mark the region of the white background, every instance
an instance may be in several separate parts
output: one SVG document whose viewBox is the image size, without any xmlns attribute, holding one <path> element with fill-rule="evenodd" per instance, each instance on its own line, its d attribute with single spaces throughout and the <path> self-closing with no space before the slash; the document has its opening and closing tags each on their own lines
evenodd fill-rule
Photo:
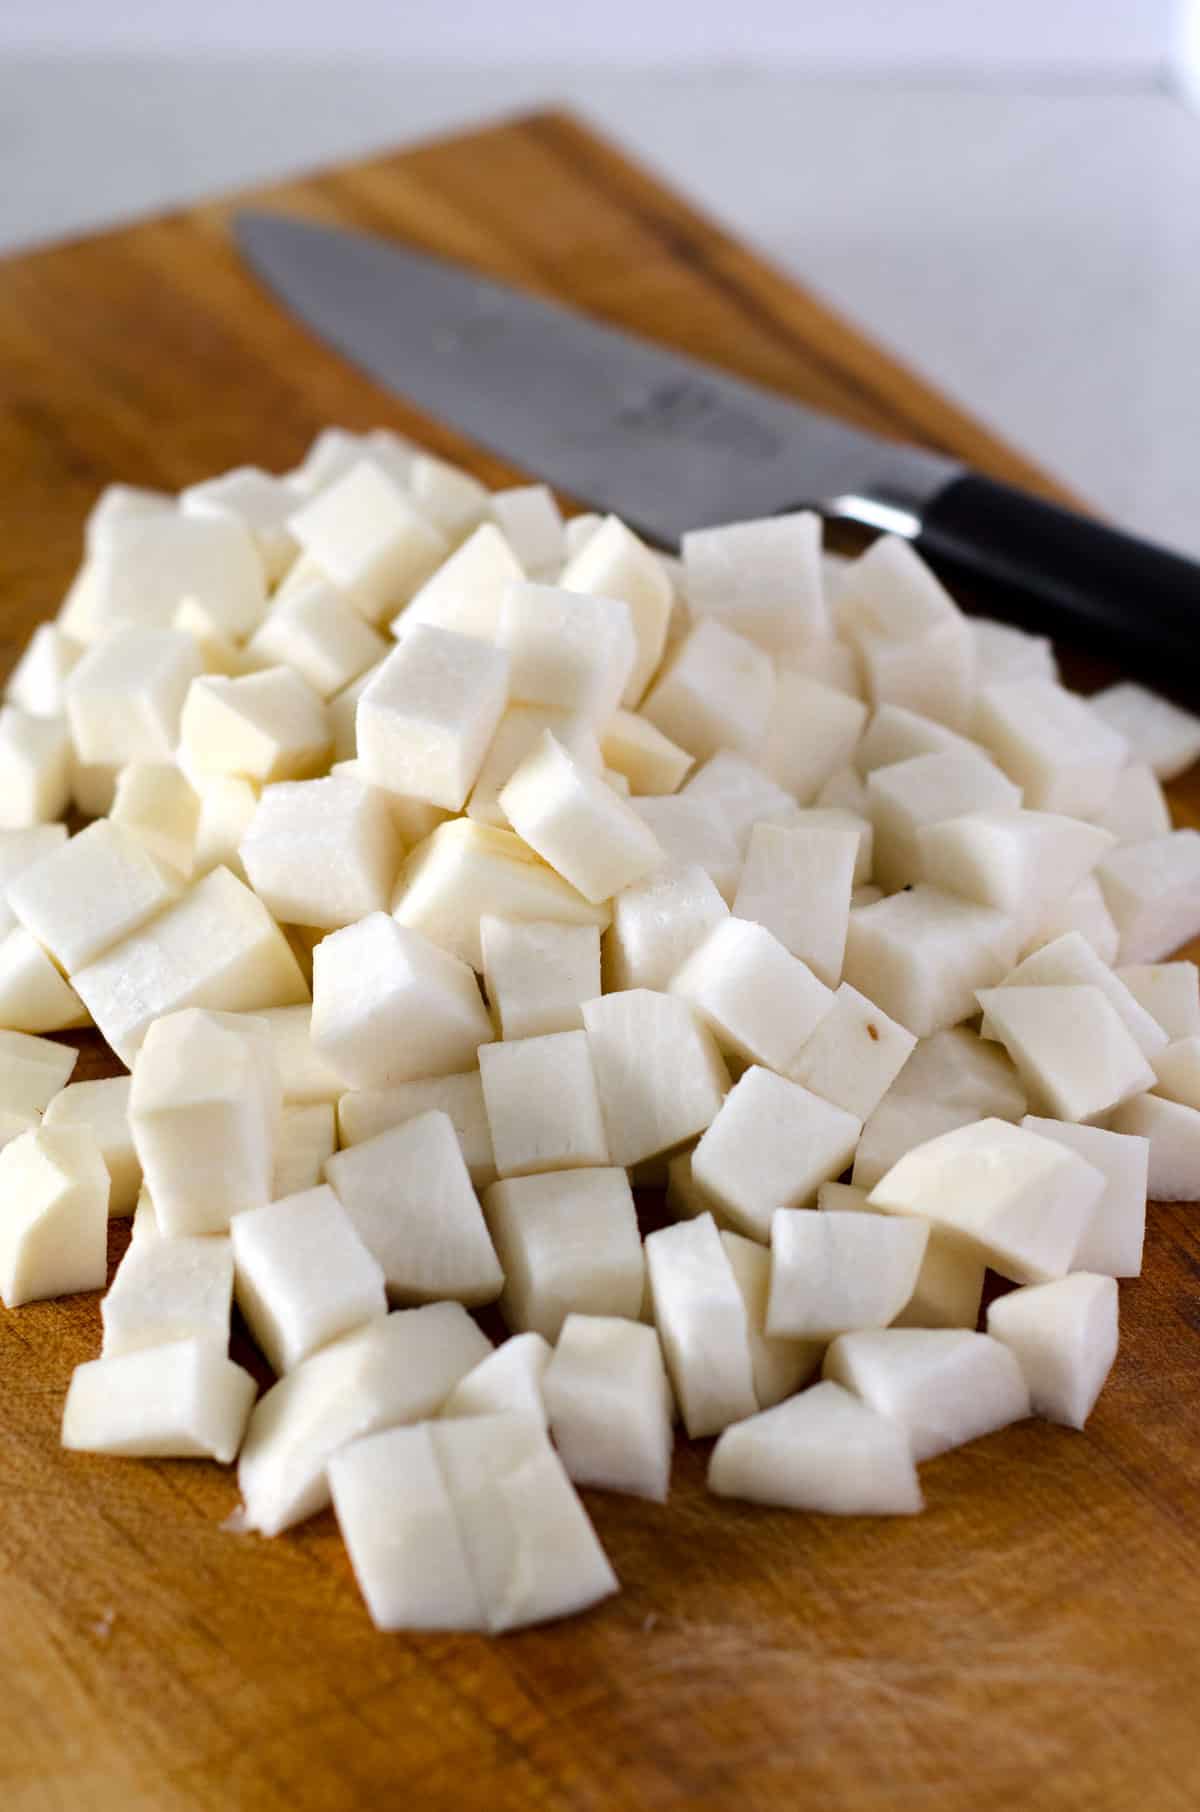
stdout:
<svg viewBox="0 0 1200 1812">
<path fill-rule="evenodd" d="M 589 0 L 5 0 L 0 0 L 0 250 L 98 227 L 158 207 L 456 128 L 551 100 L 575 106 L 1117 519 L 1200 554 L 1200 116 L 1184 106 L 1186 29 L 1200 60 L 1200 0 Z"/>
</svg>

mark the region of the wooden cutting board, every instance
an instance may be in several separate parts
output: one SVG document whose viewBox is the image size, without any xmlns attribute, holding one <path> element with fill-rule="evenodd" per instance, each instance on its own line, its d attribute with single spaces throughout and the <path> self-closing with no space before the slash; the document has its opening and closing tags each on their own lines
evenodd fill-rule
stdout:
<svg viewBox="0 0 1200 1812">
<path fill-rule="evenodd" d="M 99 1348 L 95 1297 L 0 1312 L 0 1803 L 10 1812 L 370 1812 L 402 1803 L 422 1812 L 818 1808 L 823 1812 L 1193 1811 L 1200 1800 L 1200 1247 L 1195 1209 L 1153 1208 L 1144 1277 L 1122 1287 L 1123 1346 L 1115 1374 L 1085 1435 L 1030 1421 L 924 1467 L 928 1513 L 904 1522 L 839 1521 L 734 1507 L 704 1494 L 705 1445 L 681 1446 L 668 1510 L 589 1492 L 587 1500 L 625 1591 L 586 1618 L 494 1641 L 470 1637 L 385 1638 L 369 1626 L 329 1515 L 273 1543 L 221 1530 L 237 1499 L 231 1474 L 200 1463 L 123 1464 L 59 1452 L 58 1417 L 71 1368 Z M 286 468 L 323 423 L 406 428 L 496 483 L 512 476 L 501 464 L 382 393 L 288 319 L 237 263 L 224 202 L 0 263 L 0 672 L 59 598 L 78 557 L 82 518 L 101 485 L 116 478 L 173 488 L 241 462 Z M 984 470 L 1055 492 L 1045 475 L 571 118 L 543 114 L 257 194 L 255 202 L 399 235 L 586 307 L 869 425 L 968 457 Z M 1176 809 L 1196 823 L 1200 784 L 1175 788 Z"/>
</svg>

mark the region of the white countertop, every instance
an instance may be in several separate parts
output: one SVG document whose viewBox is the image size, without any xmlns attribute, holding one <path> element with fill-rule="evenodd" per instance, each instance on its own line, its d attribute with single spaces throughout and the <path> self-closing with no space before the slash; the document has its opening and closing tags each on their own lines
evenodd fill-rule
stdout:
<svg viewBox="0 0 1200 1812">
<path fill-rule="evenodd" d="M 418 68 L 400 63 L 248 58 L 64 61 L 8 54 L 0 64 L 0 247 L 17 246 L 286 171 L 402 142 L 541 101 L 568 100 L 913 364 L 1127 525 L 1200 554 L 1200 207 L 1200 118 L 1149 85 L 818 79 L 725 67 L 677 72 Z"/>
</svg>

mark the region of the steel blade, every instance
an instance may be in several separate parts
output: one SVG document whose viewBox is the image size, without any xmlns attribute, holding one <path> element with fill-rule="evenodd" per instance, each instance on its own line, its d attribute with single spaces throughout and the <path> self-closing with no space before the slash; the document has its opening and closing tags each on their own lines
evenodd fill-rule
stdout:
<svg viewBox="0 0 1200 1812">
<path fill-rule="evenodd" d="M 285 216 L 242 212 L 235 221 L 236 240 L 246 260 L 299 318 L 377 381 L 529 472 L 626 521 L 659 543 L 674 544 L 687 528 L 812 505 L 836 514 L 838 498 L 907 496 L 935 491 L 960 469 L 956 461 L 875 437 L 691 358 L 395 242 Z"/>
</svg>

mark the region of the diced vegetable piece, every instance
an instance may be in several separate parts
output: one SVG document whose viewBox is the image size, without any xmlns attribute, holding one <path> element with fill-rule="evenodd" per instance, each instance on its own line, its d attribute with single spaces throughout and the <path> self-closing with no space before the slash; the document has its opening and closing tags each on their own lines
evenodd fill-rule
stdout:
<svg viewBox="0 0 1200 1812">
<path fill-rule="evenodd" d="M 765 770 L 804 804 L 813 801 L 830 778 L 852 758 L 868 717 L 868 708 L 858 699 L 822 680 L 821 676 L 781 665 L 758 758 Z"/>
<path fill-rule="evenodd" d="M 179 768 L 171 763 L 138 762 L 124 767 L 118 776 L 110 815 L 114 826 L 138 839 L 152 856 L 165 863 L 186 880 L 192 876 L 201 814 L 201 798 Z"/>
<path fill-rule="evenodd" d="M 331 1188 L 322 1185 L 234 1216 L 230 1229 L 238 1303 L 253 1337 L 277 1373 L 288 1372 L 319 1348 L 388 1312 L 383 1270 L 361 1239 L 353 1221 Z"/>
<path fill-rule="evenodd" d="M 509 659 L 509 694 L 512 701 L 564 709 L 598 725 L 606 723 L 619 706 L 638 656 L 631 614 L 624 603 L 612 598 L 583 595 L 545 584 L 519 581 L 508 588 L 501 605 L 495 638 Z"/>
<path fill-rule="evenodd" d="M 311 1031 L 312 1009 L 307 1003 L 293 1006 L 258 1009 L 254 1015 L 270 1033 L 280 1077 L 283 1099 L 286 1104 L 297 1105 L 319 1102 L 335 1102 L 343 1091 L 344 1086 L 335 1070 L 322 1059 L 312 1042 Z"/>
<path fill-rule="evenodd" d="M 64 1407 L 62 1443 L 69 1450 L 142 1458 L 211 1458 L 229 1465 L 237 1455 L 257 1391 L 253 1377 L 226 1357 L 223 1344 L 207 1336 L 139 1349 L 77 1366 L 72 1378 Z"/>
<path fill-rule="evenodd" d="M 10 1310 L 35 1300 L 102 1288 L 105 1282 L 109 1181 L 95 1141 L 85 1132 L 35 1128 L 9 1141 L 0 1152 L 0 1298 Z"/>
<path fill-rule="evenodd" d="M 552 922 L 523 922 L 484 917 L 480 926 L 486 991 L 503 1039 L 516 1039 L 583 1028 L 582 1004 L 600 993 L 600 934 L 597 927 L 568 925 Z"/>
<path fill-rule="evenodd" d="M 490 1353 L 457 1384 L 444 1403 L 440 1412 L 442 1417 L 473 1416 L 513 1411 L 537 1416 L 545 1424 L 546 1416 L 542 1382 L 554 1349 L 538 1332 L 514 1334 Z"/>
<path fill-rule="evenodd" d="M 483 1189 L 496 1179 L 495 1163 L 480 1074 L 477 1070 L 447 1076 L 414 1080 L 391 1088 L 350 1092 L 340 1096 L 338 1119 L 342 1146 L 353 1146 L 433 1109 L 445 1112 L 452 1122 L 474 1188 Z"/>
<path fill-rule="evenodd" d="M 332 736 L 324 705 L 315 691 L 290 667 L 276 666 L 235 678 L 206 674 L 190 685 L 180 721 L 182 756 L 196 773 L 228 774 L 260 784 L 307 778 L 319 772 L 331 752 Z"/>
<path fill-rule="evenodd" d="M 582 1030 L 483 1046 L 479 1050 L 480 1073 L 498 1176 L 504 1178 L 611 1163 L 588 1039 Z"/>
<path fill-rule="evenodd" d="M 1145 841 L 1169 833 L 1172 827 L 1170 808 L 1160 783 L 1148 766 L 1134 762 L 1123 769 L 1104 809 L 1095 818 L 1097 825 L 1109 831 L 1120 844 Z"/>
<path fill-rule="evenodd" d="M 740 853 L 745 853 L 754 826 L 761 822 L 782 822 L 791 818 L 797 810 L 795 799 L 760 767 L 743 755 L 725 749 L 712 756 L 700 766 L 683 787 L 681 797 L 702 805 L 705 809 L 721 818 L 734 838 Z"/>
<path fill-rule="evenodd" d="M 279 921 L 333 930 L 388 907 L 402 853 L 388 808 L 386 793 L 344 775 L 266 787 L 240 845 L 240 854 L 252 887 Z"/>
<path fill-rule="evenodd" d="M 1029 678 L 988 688 L 978 696 L 973 733 L 1020 788 L 1027 808 L 1087 818 L 1095 817 L 1105 809 L 1129 756 L 1129 744 L 1080 698 L 1049 679 Z"/>
<path fill-rule="evenodd" d="M 731 902 L 736 892 L 741 866 L 741 854 L 733 833 L 722 817 L 706 808 L 703 802 L 680 795 L 634 797 L 630 801 L 632 808 L 653 833 L 663 852 L 668 868 L 699 867 L 707 874 L 726 903 Z M 657 868 L 645 878 L 650 881 L 667 870 Z"/>
<path fill-rule="evenodd" d="M 1165 1048 L 1166 1036 L 1151 1014 L 1141 1006 L 1125 984 L 1097 955 L 1094 949 L 1079 932 L 1071 932 L 1042 947 L 1026 958 L 1004 978 L 1003 987 L 1087 986 L 1098 988 L 1107 998 L 1140 1050 L 1149 1058 Z M 990 1036 L 985 1019 L 983 1036 Z"/>
<path fill-rule="evenodd" d="M 1120 936 L 1096 876 L 1092 873 L 1067 896 L 1057 902 L 1043 918 L 1030 942 L 1031 950 L 1043 948 L 1072 932 L 1079 932 L 1105 966 L 1114 963 L 1118 955 Z"/>
<path fill-rule="evenodd" d="M 721 1230 L 721 1243 L 746 1310 L 755 1397 L 760 1409 L 766 1409 L 790 1396 L 818 1370 L 824 1349 L 824 1341 L 773 1335 L 766 1331 L 772 1256 L 766 1247 L 733 1231 Z M 696 1213 L 705 1211 L 698 1201 Z"/>
<path fill-rule="evenodd" d="M 668 1496 L 673 1445 L 673 1400 L 656 1329 L 631 1320 L 572 1313 L 567 1317 L 541 1383 L 549 1425 L 565 1468 L 573 1482 L 665 1502 Z"/>
<path fill-rule="evenodd" d="M 629 1166 L 677 1147 L 710 1126 L 729 1087 L 729 1075 L 710 1033 L 686 1001 L 644 989 L 592 999 L 583 1006 L 583 1018 L 612 1162 Z"/>
<path fill-rule="evenodd" d="M 902 1155 L 932 1136 L 993 1116 L 1015 1123 L 1026 1111 L 1028 1102 L 1013 1065 L 1001 1047 L 985 1042 L 965 1028 L 954 1028 L 920 1040 L 901 1073 L 865 1123 L 854 1161 L 854 1183 L 869 1190 Z"/>
<path fill-rule="evenodd" d="M 7 893 L 13 913 L 67 973 L 72 975 L 137 930 L 178 898 L 183 886 L 179 874 L 150 853 L 138 838 L 106 820 L 99 820 L 15 878 Z"/>
<path fill-rule="evenodd" d="M 100 1306 L 103 1326 L 102 1356 L 106 1359 L 147 1348 L 156 1348 L 182 1341 L 207 1340 L 223 1352 L 229 1343 L 234 1268 L 229 1238 L 218 1236 L 194 1237 L 139 1239 L 131 1243 Z"/>
<path fill-rule="evenodd" d="M 1097 874 L 1109 908 L 1121 934 L 1119 956 L 1121 964 L 1157 964 L 1200 933 L 1200 831 L 1187 829 L 1114 849 L 1100 863 Z"/>
<path fill-rule="evenodd" d="M 1071 1267 L 1082 1236 L 1107 1184 L 1103 1174 L 1074 1150 L 998 1119 L 987 1119 L 936 1137 L 904 1155 L 871 1190 L 869 1203 L 893 1213 L 920 1216 L 969 1243 L 994 1269 L 1017 1282 L 1044 1282 L 1065 1274 Z"/>
<path fill-rule="evenodd" d="M 271 1195 L 273 1201 L 316 1188 L 324 1177 L 325 1165 L 337 1150 L 336 1114 L 333 1102 L 314 1102 L 299 1104 L 285 1104 L 282 1111 L 273 1167 Z"/>
<path fill-rule="evenodd" d="M 1116 974 L 1138 1001 L 1160 1025 L 1170 1041 L 1200 1034 L 1200 971 L 1192 962 L 1173 962 L 1164 964 L 1132 965 L 1119 968 Z"/>
<path fill-rule="evenodd" d="M 189 635 L 167 628 L 129 628 L 118 631 L 89 649 L 74 669 L 66 686 L 66 705 L 73 743 L 80 760 L 88 764 L 122 765 L 129 762 L 169 760 L 178 741 L 187 697 L 202 668 L 197 646 Z"/>
<path fill-rule="evenodd" d="M 834 1004 L 834 994 L 801 960 L 791 955 L 766 927 L 733 916 L 719 922 L 672 978 L 668 991 L 688 1003 L 712 1032 L 722 1050 L 789 1075 L 803 1047 Z"/>
<path fill-rule="evenodd" d="M 925 1254 L 930 1226 L 921 1220 L 902 1221 L 835 1211 L 815 1213 L 807 1209 L 777 1209 L 771 1218 L 771 1280 L 766 1329 L 773 1335 L 824 1342 L 853 1329 L 888 1326 L 911 1299 Z"/>
<path fill-rule="evenodd" d="M 1014 813 L 977 813 L 921 826 L 917 833 L 920 872 L 929 883 L 1004 911 L 1019 925 L 1023 942 L 1036 933 L 1050 911 L 1063 902 L 1088 878 L 1092 869 L 1111 844 L 1110 834 L 1079 820 L 1055 814 L 1021 811 Z"/>
<path fill-rule="evenodd" d="M 85 1024 L 87 1016 L 75 989 L 65 981 L 43 946 L 21 925 L 0 939 L 0 1028 L 36 1035 L 54 1032 Z"/>
<path fill-rule="evenodd" d="M 22 830 L 43 824 L 65 815 L 70 795 L 70 766 L 71 744 L 66 723 L 62 719 L 36 717 L 8 703 L 0 708 L 0 829 L 7 831 Z"/>
<path fill-rule="evenodd" d="M 1029 1389 L 1033 1413 L 1077 1429 L 1084 1428 L 1115 1358 L 1118 1344 L 1118 1289 L 1114 1278 L 1079 1271 L 1064 1279 L 1015 1290 L 992 1302 L 987 1313 L 987 1332 L 1014 1352 Z"/>
<path fill-rule="evenodd" d="M 347 595 L 368 621 L 376 623 L 410 598 L 450 550 L 442 532 L 372 459 L 362 459 L 328 484 L 288 520 L 288 527 L 300 547 Z"/>
<path fill-rule="evenodd" d="M 751 830 L 748 850 L 734 905 L 736 917 L 765 926 L 792 955 L 803 960 L 820 980 L 835 989 L 840 982 L 859 839 L 853 831 L 789 828 L 760 823 Z"/>
<path fill-rule="evenodd" d="M 971 1017 L 976 1009 L 976 990 L 991 987 L 1003 980 L 1016 963 L 1018 932 L 1009 916 L 923 884 L 852 913 L 847 934 L 844 979 L 920 1039 Z"/>
<path fill-rule="evenodd" d="M 907 1432 L 914 1460 L 920 1462 L 1030 1416 L 1031 1406 L 1027 1387 L 1013 1351 L 990 1336 L 962 1329 L 891 1329 L 859 1331 L 842 1335 L 829 1347 L 824 1364 L 824 1376 L 852 1391 L 879 1414 L 887 1416 Z"/>
<path fill-rule="evenodd" d="M 401 925 L 382 912 L 375 912 L 323 939 L 314 952 L 314 994 L 311 1037 L 317 1053 L 353 1088 L 378 1088 L 420 1077 L 459 1072 L 475 1062 L 478 1048 L 492 1039 L 492 1028 L 472 969 L 418 933 Z"/>
<path fill-rule="evenodd" d="M 762 743 L 775 693 L 775 674 L 770 655 L 709 617 L 691 627 L 642 704 L 643 714 L 669 738 L 701 762 L 724 748 L 753 755 Z"/>
<path fill-rule="evenodd" d="M 1010 624 L 983 617 L 971 617 L 970 627 L 975 647 L 977 684 L 981 690 L 1002 683 L 1036 677 L 1057 680 L 1059 676 L 1052 645 L 1047 638 L 1031 634 Z"/>
<path fill-rule="evenodd" d="M 1106 1124 L 1112 1131 L 1147 1139 L 1150 1145 L 1148 1184 L 1150 1197 L 1160 1201 L 1200 1201 L 1200 1110 L 1148 1092 L 1126 1102 L 1107 1118 Z"/>
<path fill-rule="evenodd" d="M 286 481 L 252 466 L 245 466 L 188 487 L 180 493 L 179 503 L 184 516 L 209 517 L 234 521 L 249 531 L 259 554 L 267 584 L 276 584 L 296 558 L 297 546 L 285 523 L 295 507 L 296 493 Z"/>
<path fill-rule="evenodd" d="M 584 769 L 547 730 L 516 770 L 499 795 L 499 805 L 523 840 L 587 899 L 597 905 L 661 865 L 666 857 L 656 838 L 632 806 L 615 795 L 602 778 Z"/>
<path fill-rule="evenodd" d="M 893 702 L 945 723 L 955 730 L 967 730 L 974 691 L 975 647 L 970 625 L 912 546 L 895 535 L 882 535 L 842 573 L 837 606 L 842 634 L 856 646 L 861 659 L 869 697 L 876 706 Z"/>
<path fill-rule="evenodd" d="M 637 1318 L 645 1286 L 645 1267 L 632 1194 L 624 1172 L 616 1168 L 594 1168 L 503 1180 L 492 1185 L 483 1195 L 484 1212 L 505 1275 L 500 1307 L 508 1326 L 516 1331 L 532 1330 L 555 1342 L 568 1312 Z"/>
<path fill-rule="evenodd" d="M 1020 791 L 979 751 L 969 755 L 937 754 L 919 756 L 874 770 L 867 778 L 868 811 L 875 828 L 873 874 L 885 889 L 896 889 L 923 880 L 944 886 L 937 875 L 924 873 L 921 829 L 969 814 L 1015 814 L 1022 803 Z"/>
<path fill-rule="evenodd" d="M 25 1120 L 14 1130 L 23 1131 L 34 1124 L 49 1104 L 64 1091 L 77 1060 L 77 1051 L 49 1040 L 16 1031 L 0 1031 L 0 1120 Z"/>
<path fill-rule="evenodd" d="M 833 1004 L 804 1045 L 789 1072 L 791 1078 L 816 1095 L 865 1121 L 894 1083 L 918 1042 L 914 1036 L 845 982 L 837 989 Z"/>
<path fill-rule="evenodd" d="M 607 767 L 624 775 L 635 795 L 672 795 L 681 784 L 693 764 L 691 755 L 681 749 L 646 719 L 628 710 L 617 710 L 604 725 L 601 736 L 602 754 Z"/>
<path fill-rule="evenodd" d="M 825 1381 L 770 1409 L 725 1429 L 712 1452 L 708 1475 L 709 1489 L 719 1495 L 814 1512 L 844 1515 L 914 1514 L 924 1506 L 906 1431 L 836 1382 Z"/>
<path fill-rule="evenodd" d="M 821 518 L 813 511 L 800 511 L 775 517 L 722 525 L 684 534 L 682 545 L 686 592 L 691 609 L 700 618 L 711 616 L 774 654 L 781 654 L 807 639 L 830 633 L 820 564 Z"/>
<path fill-rule="evenodd" d="M 98 1148 L 110 1178 L 109 1217 L 131 1215 L 142 1184 L 141 1166 L 135 1149 L 129 1118 L 131 1078 L 124 1076 L 70 1084 L 47 1103 L 42 1124 L 49 1129 L 82 1130 L 90 1134 Z M 75 1054 L 57 1046 L 53 1049 L 70 1059 L 72 1068 Z"/>
<path fill-rule="evenodd" d="M 560 569 L 565 555 L 564 523 L 553 493 L 546 485 L 537 484 L 510 488 L 492 493 L 491 508 L 498 524 L 525 571 L 532 575 L 549 575 Z"/>
<path fill-rule="evenodd" d="M 815 1202 L 818 1185 L 837 1176 L 849 1164 L 862 1125 L 855 1117 L 768 1070 L 752 1066 L 735 1085 L 693 1153 L 692 1166 L 695 1181 L 710 1194 L 736 1229 L 766 1242 L 774 1209 L 780 1205 L 804 1206 Z"/>
<path fill-rule="evenodd" d="M 432 1109 L 330 1158 L 325 1173 L 365 1246 L 381 1266 L 392 1301 L 418 1303 L 450 1299 L 475 1307 L 498 1297 L 504 1279 L 449 1116 Z"/>
<path fill-rule="evenodd" d="M 526 572 L 506 537 L 495 524 L 482 523 L 440 564 L 391 624 L 392 634 L 401 640 L 420 624 L 491 642 L 497 641 L 501 610 L 509 588 L 524 581 Z"/>
<path fill-rule="evenodd" d="M 61 847 L 67 840 L 67 830 L 64 824 L 37 824 L 21 829 L 0 829 L 0 937 L 16 926 L 16 919 L 7 903 L 7 888 L 21 874 Z"/>
<path fill-rule="evenodd" d="M 1154 1084 L 1154 1073 L 1108 996 L 1094 985 L 1067 987 L 1005 987 L 981 990 L 977 996 L 984 1013 L 984 1034 L 1004 1044 L 1024 1083 L 1033 1106 L 1056 1118 L 1072 1121 L 1096 1119 Z"/>
<path fill-rule="evenodd" d="M 384 659 L 389 646 L 335 586 L 318 577 L 278 598 L 245 649 L 247 662 L 254 667 L 284 666 L 295 670 L 320 698 L 326 702 Z"/>
<path fill-rule="evenodd" d="M 854 764 L 859 774 L 868 776 L 877 769 L 929 754 L 948 754 L 978 759 L 978 745 L 937 721 L 897 704 L 885 703 L 876 709 L 854 752 Z"/>
<path fill-rule="evenodd" d="M 327 1467 L 334 1454 L 365 1435 L 402 1424 L 418 1422 L 435 1414 L 453 1387 L 491 1348 L 461 1304 L 444 1302 L 387 1315 L 313 1355 L 269 1389 L 254 1407 L 240 1456 L 238 1478 L 249 1526 L 272 1536 L 322 1510 L 330 1501 Z"/>
<path fill-rule="evenodd" d="M 1091 697 L 1088 702 L 1091 710 L 1126 740 L 1133 761 L 1147 764 L 1161 781 L 1169 781 L 1180 776 L 1200 758 L 1200 717 L 1184 710 L 1159 694 L 1132 682 L 1126 681 L 1108 687 Z"/>
<path fill-rule="evenodd" d="M 1073 1261 L 1073 1269 L 1123 1277 L 1140 1275 L 1148 1190 L 1149 1144 L 1146 1138 L 1029 1115 L 1020 1122 L 1024 1128 L 1077 1153 L 1104 1175 L 1106 1186 L 1082 1232 Z"/>
<path fill-rule="evenodd" d="M 609 515 L 587 537 L 585 544 L 568 548 L 568 560 L 557 583 L 566 591 L 596 595 L 624 602 L 629 609 L 637 645 L 637 655 L 620 703 L 636 708 L 663 656 L 673 588 L 657 558 L 619 519 Z M 669 727 L 659 725 L 670 735 Z"/>
<path fill-rule="evenodd" d="M 65 712 L 65 683 L 83 651 L 81 646 L 54 623 L 42 623 L 34 631 L 24 651 L 8 676 L 5 692 L 6 701 L 34 717 L 61 718 Z"/>
<path fill-rule="evenodd" d="M 645 1247 L 651 1302 L 666 1364 L 688 1434 L 694 1439 L 714 1433 L 757 1412 L 749 1327 L 745 1304 L 712 1216 L 705 1215 L 649 1234 Z"/>
<path fill-rule="evenodd" d="M 129 1126 L 162 1233 L 171 1235 L 224 1232 L 234 1215 L 269 1202 L 282 1101 L 279 1077 L 270 1036 L 253 1018 L 186 1009 L 154 1021 L 136 1058 L 129 1100 Z"/>
</svg>

